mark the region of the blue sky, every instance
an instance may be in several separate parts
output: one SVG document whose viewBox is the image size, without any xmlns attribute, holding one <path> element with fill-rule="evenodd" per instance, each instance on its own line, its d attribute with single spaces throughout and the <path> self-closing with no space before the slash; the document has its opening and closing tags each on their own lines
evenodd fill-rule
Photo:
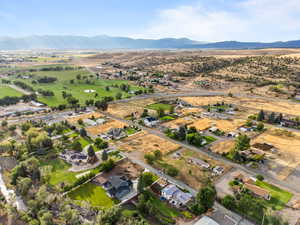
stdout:
<svg viewBox="0 0 300 225">
<path fill-rule="evenodd" d="M 228 40 L 251 41 L 262 41 L 291 40 L 300 39 L 300 5 L 299 0 L 104 0 L 0 0 L 0 36 L 53 35 L 81 35 L 92 36 L 105 34 L 115 36 L 125 36 L 141 38 L 186 37 L 201 41 L 219 41 Z"/>
</svg>

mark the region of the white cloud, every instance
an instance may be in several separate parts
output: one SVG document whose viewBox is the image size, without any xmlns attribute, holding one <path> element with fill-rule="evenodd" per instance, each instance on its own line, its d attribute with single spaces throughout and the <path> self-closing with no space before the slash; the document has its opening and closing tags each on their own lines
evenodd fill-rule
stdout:
<svg viewBox="0 0 300 225">
<path fill-rule="evenodd" d="M 143 32 L 142 36 L 151 38 L 172 37 L 186 37 L 202 41 L 216 41 L 229 40 L 252 41 L 267 41 L 300 39 L 300 4 L 299 0 L 246 0 L 242 2 L 227 0 L 229 4 L 222 8 L 213 7 L 213 0 L 210 0 L 209 5 L 199 3 L 192 5 L 186 5 L 171 9 L 161 10 L 151 23 Z"/>
</svg>

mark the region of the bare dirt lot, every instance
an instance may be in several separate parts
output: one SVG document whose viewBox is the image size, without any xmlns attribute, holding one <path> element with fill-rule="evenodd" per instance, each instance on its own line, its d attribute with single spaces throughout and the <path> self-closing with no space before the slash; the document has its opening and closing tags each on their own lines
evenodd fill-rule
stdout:
<svg viewBox="0 0 300 225">
<path fill-rule="evenodd" d="M 127 116 L 129 116 L 133 113 L 138 113 L 136 114 L 141 115 L 143 111 L 145 106 L 151 104 L 155 102 L 154 100 L 150 99 L 146 99 L 144 100 L 138 100 L 125 103 L 110 104 L 108 109 L 107 112 L 111 114 L 119 117 L 124 118 Z"/>
<path fill-rule="evenodd" d="M 80 120 L 88 119 L 93 117 L 98 118 L 104 117 L 105 116 L 98 112 L 93 112 L 91 113 L 81 114 L 81 115 L 70 117 L 67 119 L 68 122 L 73 123 L 73 124 L 78 122 L 78 120 L 79 120 L 82 119 Z"/>
<path fill-rule="evenodd" d="M 202 118 L 204 119 L 200 119 L 194 122 L 190 125 L 188 126 L 192 126 L 196 127 L 197 130 L 205 130 L 211 127 L 216 127 L 222 131 L 227 132 L 235 131 L 237 129 L 241 126 L 247 121 L 238 119 L 230 120 L 221 120 L 206 118 Z"/>
<path fill-rule="evenodd" d="M 279 150 L 277 156 L 274 156 L 274 160 L 278 166 L 281 166 L 282 168 L 277 175 L 279 179 L 284 180 L 296 169 L 300 162 L 300 133 L 296 132 L 286 132 L 284 133 L 277 129 L 272 128 L 260 135 L 251 142 L 252 144 L 257 143 L 267 143 L 271 144 Z"/>
<path fill-rule="evenodd" d="M 118 175 L 119 176 L 124 176 L 124 175 L 131 180 L 134 180 L 138 178 L 144 169 L 138 165 L 134 163 L 133 163 L 128 159 L 126 158 L 117 163 L 113 170 L 110 171 L 106 173 L 103 173 L 94 179 L 100 183 L 104 183 L 109 177 Z"/>
<path fill-rule="evenodd" d="M 178 151 L 180 153 L 180 157 L 177 157 L 173 154 L 169 154 L 163 157 L 162 161 L 173 166 L 179 170 L 179 174 L 177 178 L 178 179 L 197 190 L 200 189 L 207 178 L 211 178 L 215 181 L 221 176 L 212 176 L 211 168 L 215 166 L 222 166 L 225 170 L 224 174 L 231 168 L 222 163 L 212 159 L 203 154 L 187 149 L 183 149 Z M 193 158 L 200 159 L 204 161 L 210 165 L 210 169 L 204 169 L 199 166 L 189 162 L 189 158 Z M 160 164 L 156 165 L 157 166 Z"/>
<path fill-rule="evenodd" d="M 122 139 L 121 144 L 119 148 L 124 151 L 131 152 L 137 151 L 143 153 L 143 154 L 152 153 L 157 150 L 160 150 L 164 155 L 174 151 L 180 148 L 180 145 L 175 144 L 171 142 L 165 140 L 157 136 L 150 134 L 146 132 L 140 132 L 135 135 Z"/>
<path fill-rule="evenodd" d="M 233 140 L 224 140 L 226 141 L 218 142 L 217 143 L 212 145 L 211 150 L 214 152 L 219 154 L 231 152 L 229 151 L 232 150 L 235 145 L 235 141 Z"/>
<path fill-rule="evenodd" d="M 91 127 L 86 128 L 86 131 L 93 136 L 98 136 L 96 135 L 107 133 L 110 129 L 115 128 L 125 128 L 123 127 L 128 126 L 128 124 L 115 120 L 111 120 L 111 121 L 106 122 L 103 124 Z"/>
</svg>

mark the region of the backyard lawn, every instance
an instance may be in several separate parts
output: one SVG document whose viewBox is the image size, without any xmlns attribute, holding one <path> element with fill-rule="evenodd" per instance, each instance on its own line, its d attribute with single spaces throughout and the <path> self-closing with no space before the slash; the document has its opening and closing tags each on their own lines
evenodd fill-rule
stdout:
<svg viewBox="0 0 300 225">
<path fill-rule="evenodd" d="M 92 206 L 99 207 L 109 208 L 113 206 L 115 203 L 112 199 L 108 197 L 105 190 L 103 188 L 92 183 L 88 183 L 83 185 L 79 188 L 73 191 L 68 194 L 71 199 L 85 201 L 89 202 Z"/>
<path fill-rule="evenodd" d="M 171 110 L 173 106 L 169 104 L 158 103 L 154 103 L 154 104 L 147 105 L 146 108 L 154 110 L 158 110 L 160 108 L 166 111 L 170 111 Z"/>
<path fill-rule="evenodd" d="M 15 97 L 19 97 L 23 95 L 22 93 L 8 86 L 0 84 L 0 98 L 3 98 L 7 96 Z"/>
<path fill-rule="evenodd" d="M 285 206 L 289 201 L 292 198 L 293 194 L 287 191 L 281 189 L 273 185 L 266 183 L 267 182 L 257 180 L 256 183 L 256 185 L 264 189 L 269 191 L 271 194 L 271 200 L 269 201 L 265 201 L 266 205 L 267 206 L 275 210 L 280 210 L 285 207 Z"/>
<path fill-rule="evenodd" d="M 79 173 L 69 172 L 68 170 L 71 166 L 67 163 L 60 159 L 52 159 L 54 160 L 49 160 L 41 162 L 41 166 L 52 166 L 52 172 L 50 176 L 50 181 L 49 181 L 51 185 L 55 185 L 59 184 L 63 182 L 67 184 L 71 184 L 75 182 L 76 180 L 76 175 Z"/>
</svg>

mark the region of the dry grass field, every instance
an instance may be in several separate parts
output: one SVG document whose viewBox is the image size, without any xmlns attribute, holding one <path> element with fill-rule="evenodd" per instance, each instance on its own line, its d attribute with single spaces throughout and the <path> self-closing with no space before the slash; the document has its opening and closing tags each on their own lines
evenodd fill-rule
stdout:
<svg viewBox="0 0 300 225">
<path fill-rule="evenodd" d="M 279 150 L 279 155 L 274 160 L 281 165 L 285 168 L 277 175 L 282 180 L 288 177 L 293 170 L 300 164 L 300 133 L 292 132 L 287 132 L 283 133 L 278 129 L 270 129 L 265 132 L 253 140 L 252 139 L 252 144 L 257 143 L 267 143 L 271 144 Z"/>
<path fill-rule="evenodd" d="M 174 120 L 164 123 L 163 126 L 167 128 L 174 129 L 175 129 L 181 126 L 193 124 L 195 121 L 197 119 L 191 116 L 185 116 L 187 117 L 178 118 Z"/>
<path fill-rule="evenodd" d="M 122 150 L 128 152 L 138 151 L 143 153 L 145 154 L 149 153 L 153 153 L 154 151 L 159 150 L 161 151 L 163 155 L 167 154 L 176 150 L 180 148 L 180 145 L 167 141 L 157 136 L 150 134 L 146 132 L 140 132 L 135 135 L 122 139 L 120 146 L 119 145 L 120 150 Z"/>
<path fill-rule="evenodd" d="M 180 98 L 183 100 L 193 105 L 198 106 L 204 106 L 210 104 L 214 104 L 218 102 L 222 102 L 234 104 L 238 106 L 254 109 L 258 111 L 262 109 L 266 111 L 269 111 L 293 115 L 300 116 L 300 104 L 290 101 L 278 99 L 274 98 L 275 99 L 250 98 L 246 98 L 242 97 L 241 98 L 235 97 L 232 98 L 228 97 L 217 96 L 213 97 L 186 97 Z"/>
<path fill-rule="evenodd" d="M 96 135 L 107 133 L 110 129 L 115 128 L 125 128 L 123 127 L 128 126 L 128 124 L 115 120 L 111 120 L 111 121 L 106 122 L 103 124 L 91 127 L 86 128 L 86 130 L 89 134 L 93 136 L 98 136 Z"/>
<path fill-rule="evenodd" d="M 233 140 L 226 140 L 222 142 L 216 142 L 218 143 L 214 144 L 213 145 L 211 148 L 212 151 L 219 154 L 226 153 L 230 152 L 230 151 L 235 145 L 235 141 Z"/>
<path fill-rule="evenodd" d="M 211 177 L 212 171 L 203 169 L 199 166 L 188 162 L 189 157 L 200 159 L 210 164 L 211 168 L 215 166 L 222 166 L 225 170 L 225 174 L 230 168 L 230 167 L 223 164 L 222 163 L 212 159 L 203 154 L 187 149 L 182 149 L 184 150 L 180 150 L 181 157 L 174 157 L 173 154 L 169 154 L 162 159 L 163 161 L 164 162 L 173 166 L 179 170 L 179 174 L 177 178 L 178 179 L 197 190 L 201 188 L 207 177 L 213 178 L 214 181 L 215 180 L 219 177 Z"/>
<path fill-rule="evenodd" d="M 78 120 L 83 119 L 81 120 L 92 118 L 90 117 L 100 118 L 105 116 L 98 112 L 93 112 L 91 113 L 81 114 L 81 115 L 70 117 L 67 119 L 68 122 L 73 124 L 78 122 Z"/>
<path fill-rule="evenodd" d="M 146 99 L 144 100 L 137 100 L 129 102 L 124 103 L 110 104 L 108 109 L 107 112 L 113 115 L 117 116 L 121 118 L 124 118 L 131 115 L 133 113 L 137 113 L 140 115 L 141 115 L 143 111 L 145 106 L 151 104 L 155 102 L 153 99 Z"/>
<path fill-rule="evenodd" d="M 190 125 L 188 126 L 192 126 L 196 127 L 197 130 L 205 130 L 211 127 L 216 127 L 220 130 L 226 132 L 230 132 L 234 131 L 244 124 L 247 121 L 239 119 L 229 120 L 222 120 L 206 118 L 204 118 L 196 121 Z"/>
</svg>

